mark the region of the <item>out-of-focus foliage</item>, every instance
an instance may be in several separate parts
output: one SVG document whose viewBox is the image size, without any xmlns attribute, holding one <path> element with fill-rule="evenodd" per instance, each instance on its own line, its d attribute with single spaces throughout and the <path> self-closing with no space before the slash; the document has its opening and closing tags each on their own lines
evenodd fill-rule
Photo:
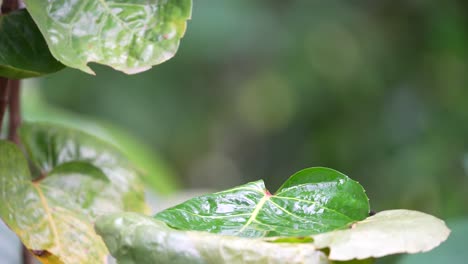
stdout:
<svg viewBox="0 0 468 264">
<path fill-rule="evenodd" d="M 104 119 L 126 127 L 167 159 L 186 187 L 226 189 L 261 177 L 269 184 L 268 189 L 275 189 L 290 175 L 299 169 L 312 166 L 326 166 L 342 171 L 365 186 L 374 210 L 393 208 L 417 209 L 445 219 L 468 214 L 468 169 L 464 158 L 468 152 L 468 22 L 466 1 L 277 1 L 195 1 L 190 27 L 177 56 L 168 62 L 140 75 L 127 76 L 100 66 L 93 67 L 98 73 L 96 78 L 69 69 L 43 79 L 42 84 L 48 100 L 70 110 Z"/>
<path fill-rule="evenodd" d="M 173 192 L 177 189 L 178 183 L 171 171 L 162 159 L 153 150 L 131 135 L 124 129 L 115 126 L 106 122 L 77 114 L 69 111 L 48 105 L 38 93 L 37 88 L 37 82 L 30 81 L 25 84 L 25 93 L 23 94 L 24 114 L 26 120 L 31 121 L 42 121 L 56 123 L 79 129 L 98 136 L 103 139 L 110 141 L 122 151 L 141 173 L 144 181 L 151 190 L 161 194 L 168 194 Z"/>
</svg>

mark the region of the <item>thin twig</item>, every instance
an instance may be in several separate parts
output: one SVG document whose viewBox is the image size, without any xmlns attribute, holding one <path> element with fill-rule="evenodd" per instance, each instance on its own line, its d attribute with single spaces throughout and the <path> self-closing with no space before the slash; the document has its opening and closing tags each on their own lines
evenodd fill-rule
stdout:
<svg viewBox="0 0 468 264">
<path fill-rule="evenodd" d="M 9 89 L 8 84 L 8 79 L 1 77 L 0 78 L 0 134 L 1 136 L 3 121 L 5 113 L 8 104 L 9 92 L 8 94 Z"/>
<path fill-rule="evenodd" d="M 1 8 L 1 12 L 2 14 L 6 14 L 13 11 L 18 9 L 19 7 L 19 1 L 17 0 L 4 0 L 2 5 Z"/>
<path fill-rule="evenodd" d="M 18 132 L 19 128 L 21 124 L 21 117 L 20 94 L 20 80 L 10 80 L 9 85 L 10 100 L 9 101 L 9 126 L 8 139 L 19 145 L 20 143 Z"/>
</svg>

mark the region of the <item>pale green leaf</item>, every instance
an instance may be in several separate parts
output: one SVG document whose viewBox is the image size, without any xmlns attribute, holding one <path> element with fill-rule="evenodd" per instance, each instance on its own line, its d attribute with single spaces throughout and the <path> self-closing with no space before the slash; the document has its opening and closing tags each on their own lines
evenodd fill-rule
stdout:
<svg viewBox="0 0 468 264">
<path fill-rule="evenodd" d="M 33 166 L 33 176 L 29 170 L 28 162 L 17 145 L 0 140 L 0 215 L 5 222 L 20 238 L 25 245 L 44 263 L 103 263 L 107 254 L 106 248 L 99 236 L 94 232 L 93 223 L 97 216 L 104 214 L 126 210 L 141 212 L 145 209 L 143 198 L 143 189 L 137 174 L 121 154 L 108 144 L 84 133 L 62 127 L 45 124 L 25 124 L 21 129 L 21 139 Z"/>
<path fill-rule="evenodd" d="M 221 263 L 238 264 L 326 264 L 330 263 L 324 253 L 316 250 L 312 244 L 301 244 L 271 243 L 258 239 L 240 238 L 193 231 L 180 231 L 169 228 L 164 223 L 153 218 L 133 213 L 122 213 L 109 215 L 99 218 L 96 224 L 96 232 L 102 236 L 112 255 L 122 264 L 148 264 L 152 263 L 171 264 L 217 264 Z"/>
<path fill-rule="evenodd" d="M 25 0 L 26 6 L 45 38 L 54 57 L 67 66 L 79 69 L 88 73 L 94 73 L 87 65 L 90 61 L 110 66 L 117 70 L 130 74 L 141 72 L 146 70 L 173 57 L 185 32 L 187 19 L 191 17 L 191 0 L 95 0 L 65 0 L 59 1 Z"/>
<path fill-rule="evenodd" d="M 313 236 L 314 244 L 319 248 L 330 248 L 330 253 L 329 258 L 333 260 L 339 260 L 362 259 L 372 257 L 376 258 L 392 254 L 403 253 L 414 253 L 430 251 L 448 238 L 450 231 L 442 220 L 430 215 L 421 212 L 406 210 L 391 210 L 381 212 L 362 221 L 354 224 L 350 229 L 344 230 L 339 230 Z"/>
</svg>

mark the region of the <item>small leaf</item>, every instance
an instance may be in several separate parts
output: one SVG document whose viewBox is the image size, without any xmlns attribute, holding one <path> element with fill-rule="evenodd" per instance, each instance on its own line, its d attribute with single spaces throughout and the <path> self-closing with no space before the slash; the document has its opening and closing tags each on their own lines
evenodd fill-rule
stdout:
<svg viewBox="0 0 468 264">
<path fill-rule="evenodd" d="M 107 253 L 105 246 L 93 230 L 93 223 L 96 217 L 103 214 L 125 210 L 141 212 L 144 210 L 143 189 L 137 174 L 123 157 L 110 145 L 82 132 L 46 124 L 24 124 L 21 130 L 21 139 L 37 174 L 34 178 L 29 171 L 27 161 L 17 146 L 0 140 L 0 216 L 32 252 L 44 263 L 103 263 Z"/>
<path fill-rule="evenodd" d="M 205 231 L 221 234 L 248 237 L 283 236 L 303 236 L 325 232 L 345 227 L 368 216 L 369 208 L 368 199 L 361 185 L 340 172 L 326 168 L 309 168 L 292 175 L 275 194 L 271 195 L 262 181 L 253 182 L 228 190 L 195 198 L 174 207 L 165 210 L 155 215 L 157 219 L 162 220 L 175 229 Z"/>
<path fill-rule="evenodd" d="M 428 251 L 436 247 L 442 242 L 446 240 L 450 232 L 443 221 L 435 217 L 421 212 L 405 210 L 392 210 L 381 212 L 362 221 L 353 224 L 352 228 L 345 230 L 339 230 L 313 236 L 314 244 L 319 248 L 330 248 L 329 258 L 333 260 L 340 260 L 363 259 L 371 257 L 376 258 L 392 254 L 403 253 L 415 253 Z"/>
<path fill-rule="evenodd" d="M 212 234 L 203 232 L 185 231 L 174 230 L 168 227 L 164 223 L 153 218 L 133 213 L 118 213 L 98 218 L 95 228 L 97 233 L 102 236 L 111 253 L 120 263 L 133 264 L 148 264 L 152 263 L 179 264 L 191 263 L 196 264 L 224 263 L 235 264 L 278 264 L 282 263 L 295 264 L 326 264 L 330 263 L 324 253 L 316 250 L 312 244 L 300 244 L 272 243 L 266 242 L 261 239 L 254 239 L 234 237 Z"/>
<path fill-rule="evenodd" d="M 54 57 L 66 65 L 93 74 L 92 70 L 86 65 L 90 62 L 94 62 L 110 66 L 117 70 L 132 74 L 144 71 L 173 57 L 178 48 L 179 42 L 185 33 L 186 21 L 191 17 L 191 0 L 150 0 L 146 1 L 136 0 L 121 1 L 99 0 L 67 0 L 59 1 L 25 0 L 28 9 L 45 38 Z"/>
<path fill-rule="evenodd" d="M 55 59 L 50 53 L 44 38 L 34 22 L 26 10 L 19 10 L 0 16 L 0 76 L 13 79 L 17 79 L 40 76 L 58 71 L 65 67 Z"/>
</svg>

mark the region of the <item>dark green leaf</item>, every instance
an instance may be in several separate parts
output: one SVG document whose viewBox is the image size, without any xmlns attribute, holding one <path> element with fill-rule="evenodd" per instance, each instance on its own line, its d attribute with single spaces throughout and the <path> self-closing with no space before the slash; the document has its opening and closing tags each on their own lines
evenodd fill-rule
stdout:
<svg viewBox="0 0 468 264">
<path fill-rule="evenodd" d="M 257 239 L 243 238 L 217 235 L 204 232 L 184 231 L 178 231 L 167 227 L 164 223 L 153 218 L 133 213 L 122 213 L 103 216 L 96 221 L 96 232 L 102 236 L 111 253 L 120 263 L 131 264 L 148 264 L 152 263 L 171 264 L 218 264 L 222 263 L 237 264 L 278 264 L 282 263 L 295 264 L 326 264 L 330 263 L 324 253 L 316 250 L 312 244 L 304 243 L 295 244 L 279 243 L 270 243 Z"/>
<path fill-rule="evenodd" d="M 5 15 L 0 16 L 0 76 L 13 79 L 17 79 L 40 76 L 46 74 L 53 73 L 65 67 L 60 63 L 51 55 L 43 36 L 26 10 L 19 10 Z"/>
<path fill-rule="evenodd" d="M 271 195 L 261 180 L 253 182 L 228 190 L 195 198 L 176 206 L 163 211 L 155 215 L 156 218 L 165 222 L 173 228 L 184 230 L 208 231 L 214 233 L 247 237 L 282 236 L 303 236 L 325 232 L 345 227 L 368 216 L 369 208 L 368 199 L 361 185 L 340 172 L 326 168 L 309 168 L 292 175 L 275 194 Z"/>
<path fill-rule="evenodd" d="M 130 74 L 144 71 L 171 58 L 176 53 L 179 43 L 185 32 L 186 26 L 186 20 L 190 18 L 192 0 L 169 0 L 165 1 L 155 0 L 130 0 L 126 1 L 94 0 L 67 0 L 59 1 L 25 0 L 28 9 L 44 36 L 53 55 L 60 61 L 67 66 L 79 69 L 88 73 L 94 73 L 87 65 L 90 61 L 111 66 L 117 70 Z"/>
<path fill-rule="evenodd" d="M 27 160 L 16 145 L 0 140 L 0 213 L 2 218 L 28 248 L 35 251 L 38 258 L 47 263 L 103 263 L 107 252 L 105 246 L 93 230 L 94 219 L 100 215 L 123 210 L 141 212 L 145 209 L 143 198 L 143 189 L 137 174 L 121 154 L 108 144 L 84 133 L 62 127 L 45 124 L 25 124 L 21 129 L 21 140 L 33 165 L 34 176 L 29 172 Z"/>
</svg>

